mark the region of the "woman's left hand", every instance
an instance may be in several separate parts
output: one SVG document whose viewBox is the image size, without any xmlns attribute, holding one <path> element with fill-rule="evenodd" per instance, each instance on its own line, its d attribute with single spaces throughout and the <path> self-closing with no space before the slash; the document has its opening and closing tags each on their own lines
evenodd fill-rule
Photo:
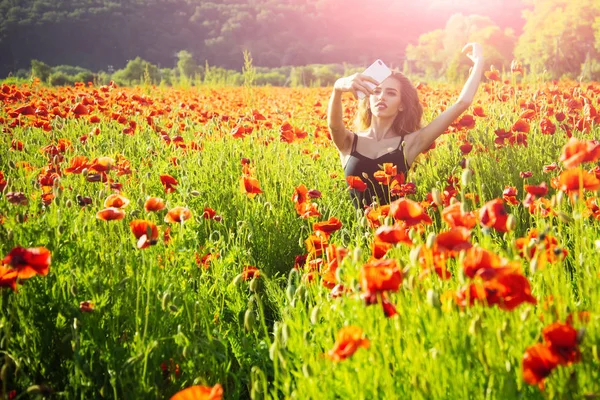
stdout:
<svg viewBox="0 0 600 400">
<path fill-rule="evenodd" d="M 482 62 L 483 60 L 483 51 L 482 47 L 479 43 L 473 42 L 474 43 L 469 43 L 464 46 L 462 50 L 463 53 L 467 49 L 471 48 L 471 52 L 466 54 L 473 62 L 474 64 L 478 62 Z"/>
</svg>

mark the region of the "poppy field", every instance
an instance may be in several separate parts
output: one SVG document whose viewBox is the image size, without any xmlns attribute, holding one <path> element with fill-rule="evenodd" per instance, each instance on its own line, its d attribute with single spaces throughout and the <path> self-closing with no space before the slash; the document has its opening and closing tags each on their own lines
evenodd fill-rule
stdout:
<svg viewBox="0 0 600 400">
<path fill-rule="evenodd" d="M 362 176 L 345 180 L 341 162 L 327 130 L 326 111 L 331 89 L 226 87 L 166 88 L 147 86 L 130 88 L 79 83 L 72 87 L 49 88 L 38 83 L 0 85 L 0 397 L 5 399 L 46 398 L 177 399 L 374 398 L 599 398 L 600 392 L 600 141 L 599 84 L 569 81 L 528 83 L 488 70 L 472 106 L 414 163 L 408 176 L 398 175 L 392 165 L 382 165 L 375 179 L 391 188 L 392 204 L 356 211 L 352 205 L 347 186 L 362 187 Z M 460 87 L 416 84 L 428 122 L 458 97 Z M 350 127 L 356 103 L 344 96 L 345 116 Z"/>
</svg>

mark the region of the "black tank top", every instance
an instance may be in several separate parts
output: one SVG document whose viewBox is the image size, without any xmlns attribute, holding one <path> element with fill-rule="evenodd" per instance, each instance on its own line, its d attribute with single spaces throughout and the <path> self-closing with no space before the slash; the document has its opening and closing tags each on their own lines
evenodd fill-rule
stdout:
<svg viewBox="0 0 600 400">
<path fill-rule="evenodd" d="M 350 194 L 356 208 L 362 209 L 365 205 L 369 205 L 374 201 L 373 197 L 378 197 L 375 199 L 380 204 L 389 204 L 390 198 L 388 185 L 381 184 L 373 176 L 376 171 L 381 170 L 384 163 L 391 163 L 396 165 L 398 174 L 402 173 L 406 176 L 408 169 L 403 150 L 404 136 L 396 149 L 375 159 L 364 156 L 356 151 L 358 136 L 354 133 L 351 153 L 344 167 L 345 177 L 354 176 L 358 176 L 367 186 L 366 190 L 362 192 L 355 189 L 350 189 Z M 363 173 L 367 174 L 368 178 L 363 177 Z"/>
</svg>

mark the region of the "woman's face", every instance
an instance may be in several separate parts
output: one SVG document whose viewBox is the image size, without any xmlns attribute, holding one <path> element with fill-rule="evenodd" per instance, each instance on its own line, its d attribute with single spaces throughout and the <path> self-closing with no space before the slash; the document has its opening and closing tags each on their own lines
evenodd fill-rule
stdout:
<svg viewBox="0 0 600 400">
<path fill-rule="evenodd" d="M 392 77 L 388 77 L 378 86 L 373 89 L 373 94 L 371 95 L 369 100 L 370 104 L 370 109 L 373 115 L 382 118 L 392 118 L 396 116 L 398 112 L 402 111 L 401 96 L 401 83 Z"/>
</svg>

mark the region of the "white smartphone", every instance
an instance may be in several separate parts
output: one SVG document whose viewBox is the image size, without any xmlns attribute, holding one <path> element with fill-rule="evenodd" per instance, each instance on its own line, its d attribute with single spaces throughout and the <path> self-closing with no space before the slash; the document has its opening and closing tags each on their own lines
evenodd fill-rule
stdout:
<svg viewBox="0 0 600 400">
<path fill-rule="evenodd" d="M 385 64 L 382 60 L 378 59 L 366 69 L 361 73 L 371 77 L 380 83 L 392 74 L 392 72 Z M 357 91 L 358 99 L 362 99 L 367 95 L 361 91 Z M 376 86 L 371 83 L 367 82 L 366 84 L 372 89 Z"/>
</svg>

